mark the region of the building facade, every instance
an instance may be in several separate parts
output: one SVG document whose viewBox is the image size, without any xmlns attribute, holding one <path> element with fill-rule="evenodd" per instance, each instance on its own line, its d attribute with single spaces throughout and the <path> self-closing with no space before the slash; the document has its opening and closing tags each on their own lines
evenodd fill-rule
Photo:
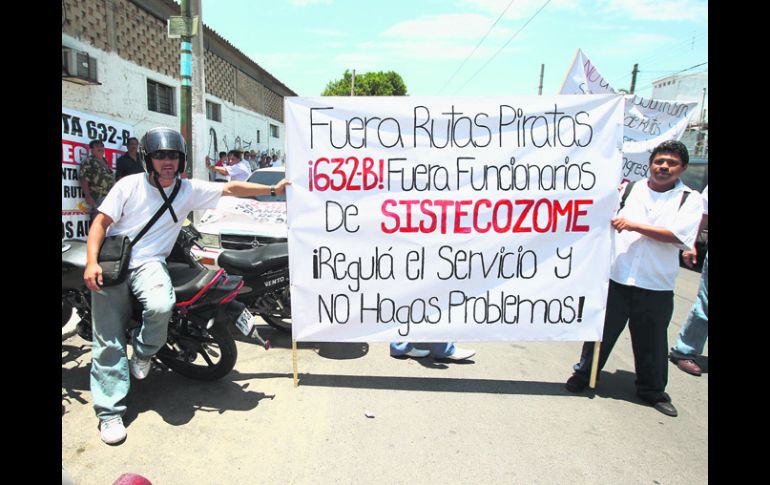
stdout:
<svg viewBox="0 0 770 485">
<path fill-rule="evenodd" d="M 168 39 L 167 18 L 180 15 L 180 6 L 170 0 L 62 0 L 62 127 L 63 131 L 62 198 L 63 237 L 70 234 L 65 230 L 65 219 L 87 219 L 84 208 L 71 174 L 87 151 L 83 149 L 83 142 L 95 136 L 104 140 L 112 164 L 127 141 L 126 132 L 140 139 L 150 127 L 165 126 L 180 129 L 180 39 Z M 283 98 L 296 94 L 214 31 L 202 25 L 198 35 L 203 34 L 206 113 L 205 135 L 198 134 L 195 139 L 204 141 L 205 153 L 215 160 L 218 152 L 236 149 L 284 155 L 284 127 Z M 92 126 L 107 126 L 105 130 L 83 128 L 82 138 L 65 143 L 67 130 L 72 128 L 73 112 L 96 118 Z M 204 153 L 199 146 L 194 149 L 197 154 Z M 110 136 L 113 131 L 124 136 Z"/>
<path fill-rule="evenodd" d="M 180 95 L 179 40 L 167 38 L 166 18 L 180 15 L 178 5 L 169 0 L 62 0 L 62 33 L 63 65 L 68 54 L 78 63 L 87 55 L 89 63 L 95 64 L 95 84 L 66 79 L 63 67 L 62 105 L 69 108 L 110 118 L 134 126 L 133 134 L 141 136 L 148 128 L 160 125 L 179 127 Z M 283 97 L 297 95 L 211 29 L 203 27 L 205 58 L 205 93 L 208 130 L 208 154 L 216 158 L 216 152 L 236 149 L 283 153 Z M 65 48 L 80 54 L 65 53 Z"/>
</svg>

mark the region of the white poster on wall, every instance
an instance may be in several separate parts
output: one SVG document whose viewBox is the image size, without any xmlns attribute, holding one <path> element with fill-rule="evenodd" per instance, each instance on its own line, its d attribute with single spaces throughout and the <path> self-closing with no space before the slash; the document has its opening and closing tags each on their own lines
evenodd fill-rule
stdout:
<svg viewBox="0 0 770 485">
<path fill-rule="evenodd" d="M 103 141 L 105 148 L 105 157 L 114 171 L 117 158 L 126 152 L 127 139 L 132 136 L 132 127 L 128 124 L 62 107 L 62 239 L 86 239 L 90 223 L 89 208 L 83 196 L 78 177 L 80 163 L 89 156 L 89 141 L 96 139 Z"/>
<path fill-rule="evenodd" d="M 354 97 L 285 98 L 287 141 L 288 213 L 293 337 L 299 341 L 398 341 L 601 340 L 610 265 L 610 221 L 618 199 L 617 183 L 620 177 L 623 110 L 622 95 L 483 98 L 403 97 Z"/>
</svg>

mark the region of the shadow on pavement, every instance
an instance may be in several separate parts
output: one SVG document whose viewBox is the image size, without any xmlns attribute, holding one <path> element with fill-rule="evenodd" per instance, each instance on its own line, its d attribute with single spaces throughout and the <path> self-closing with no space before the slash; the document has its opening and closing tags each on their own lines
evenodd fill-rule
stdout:
<svg viewBox="0 0 770 485">
<path fill-rule="evenodd" d="M 555 395 L 566 396 L 571 395 L 565 388 L 563 383 L 528 381 L 517 381 L 465 378 L 409 377 L 397 376 L 366 376 L 344 375 L 328 375 L 299 373 L 299 386 L 328 387 L 416 391 L 506 394 L 539 395 Z M 266 377 L 259 374 L 252 374 L 250 378 Z"/>
<path fill-rule="evenodd" d="M 315 351 L 319 356 L 330 359 L 341 360 L 357 359 L 365 356 L 369 350 L 369 343 L 318 342 L 297 342 L 297 349 L 310 349 Z M 291 349 L 292 343 L 291 334 L 276 329 L 267 325 L 260 325 L 258 329 L 260 336 L 265 339 L 269 339 L 271 344 L 271 348 Z M 230 327 L 230 332 L 236 341 L 250 344 L 259 345 L 256 341 L 245 337 L 233 323 Z"/>
<path fill-rule="evenodd" d="M 132 378 L 130 391 L 126 400 L 128 409 L 123 417 L 125 423 L 131 423 L 140 413 L 151 411 L 158 413 L 166 423 L 176 426 L 184 425 L 192 420 L 196 412 L 215 412 L 221 415 L 228 411 L 248 411 L 256 408 L 262 399 L 272 399 L 276 396 L 249 390 L 250 383 L 240 384 L 234 381 L 242 380 L 238 371 L 233 371 L 218 381 L 208 382 L 186 378 L 160 365 L 154 364 L 152 373 L 146 380 L 138 381 Z"/>
<path fill-rule="evenodd" d="M 237 371 L 233 371 L 218 381 L 208 382 L 189 379 L 174 372 L 162 365 L 154 361 L 152 373 L 146 380 L 139 381 L 131 377 L 131 387 L 126 399 L 127 411 L 123 418 L 125 423 L 130 423 L 141 413 L 148 411 L 157 412 L 164 421 L 172 425 L 182 425 L 191 421 L 196 412 L 215 412 L 222 414 L 228 411 L 247 411 L 256 408 L 262 399 L 275 397 L 260 392 L 249 390 L 250 383 L 241 384 L 236 381 L 244 380 Z M 63 363 L 77 362 L 77 367 L 62 368 L 62 405 L 71 404 L 73 400 L 89 406 L 93 403 L 82 396 L 85 391 L 90 391 L 90 354 L 90 345 L 62 345 Z"/>
</svg>

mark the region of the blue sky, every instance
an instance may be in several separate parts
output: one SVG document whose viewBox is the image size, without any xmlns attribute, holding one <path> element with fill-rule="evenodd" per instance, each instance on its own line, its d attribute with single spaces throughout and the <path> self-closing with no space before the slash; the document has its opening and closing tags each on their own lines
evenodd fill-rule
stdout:
<svg viewBox="0 0 770 485">
<path fill-rule="evenodd" d="M 481 96 L 537 94 L 541 63 L 545 65 L 543 94 L 557 94 L 577 49 L 581 48 L 615 89 L 629 88 L 633 63 L 639 63 L 636 94 L 651 95 L 651 81 L 708 61 L 708 1 L 696 0 L 551 0 L 535 17 L 531 18 L 548 0 L 494 0 L 273 0 L 202 0 L 203 21 L 300 96 L 319 96 L 328 82 L 340 78 L 346 68 L 358 72 L 395 70 L 403 77 L 410 95 Z M 488 36 L 464 65 L 462 64 L 488 31 Z M 490 32 L 490 28 L 508 5 L 512 4 Z M 686 72 L 707 71 L 707 64 Z"/>
</svg>

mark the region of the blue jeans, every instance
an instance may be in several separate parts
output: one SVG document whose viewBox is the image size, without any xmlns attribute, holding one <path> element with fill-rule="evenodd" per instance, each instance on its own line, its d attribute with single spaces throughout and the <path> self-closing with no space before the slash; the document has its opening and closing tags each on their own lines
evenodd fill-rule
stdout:
<svg viewBox="0 0 770 485">
<path fill-rule="evenodd" d="M 434 358 L 442 358 L 451 355 L 455 352 L 455 347 L 453 343 L 449 342 L 450 343 L 430 343 L 430 351 Z M 405 342 L 397 343 L 394 342 L 390 344 L 390 354 L 395 357 L 403 355 L 410 351 L 414 348 L 414 344 Z"/>
<path fill-rule="evenodd" d="M 157 261 L 152 261 L 129 271 L 125 282 L 115 286 L 103 287 L 99 292 L 92 292 L 92 311 L 93 333 L 90 385 L 95 410 L 98 418 L 103 421 L 123 415 L 126 410 L 125 401 L 130 385 L 127 349 L 126 329 L 131 317 L 131 292 L 143 304 L 142 324 L 133 335 L 134 352 L 143 358 L 150 358 L 166 343 L 168 323 L 176 301 L 169 274 L 165 264 Z"/>
<path fill-rule="evenodd" d="M 702 354 L 708 334 L 708 253 L 707 251 L 704 261 L 697 298 L 691 309 L 686 322 L 680 331 L 675 345 L 671 350 L 671 356 L 675 359 L 692 359 Z"/>
</svg>

